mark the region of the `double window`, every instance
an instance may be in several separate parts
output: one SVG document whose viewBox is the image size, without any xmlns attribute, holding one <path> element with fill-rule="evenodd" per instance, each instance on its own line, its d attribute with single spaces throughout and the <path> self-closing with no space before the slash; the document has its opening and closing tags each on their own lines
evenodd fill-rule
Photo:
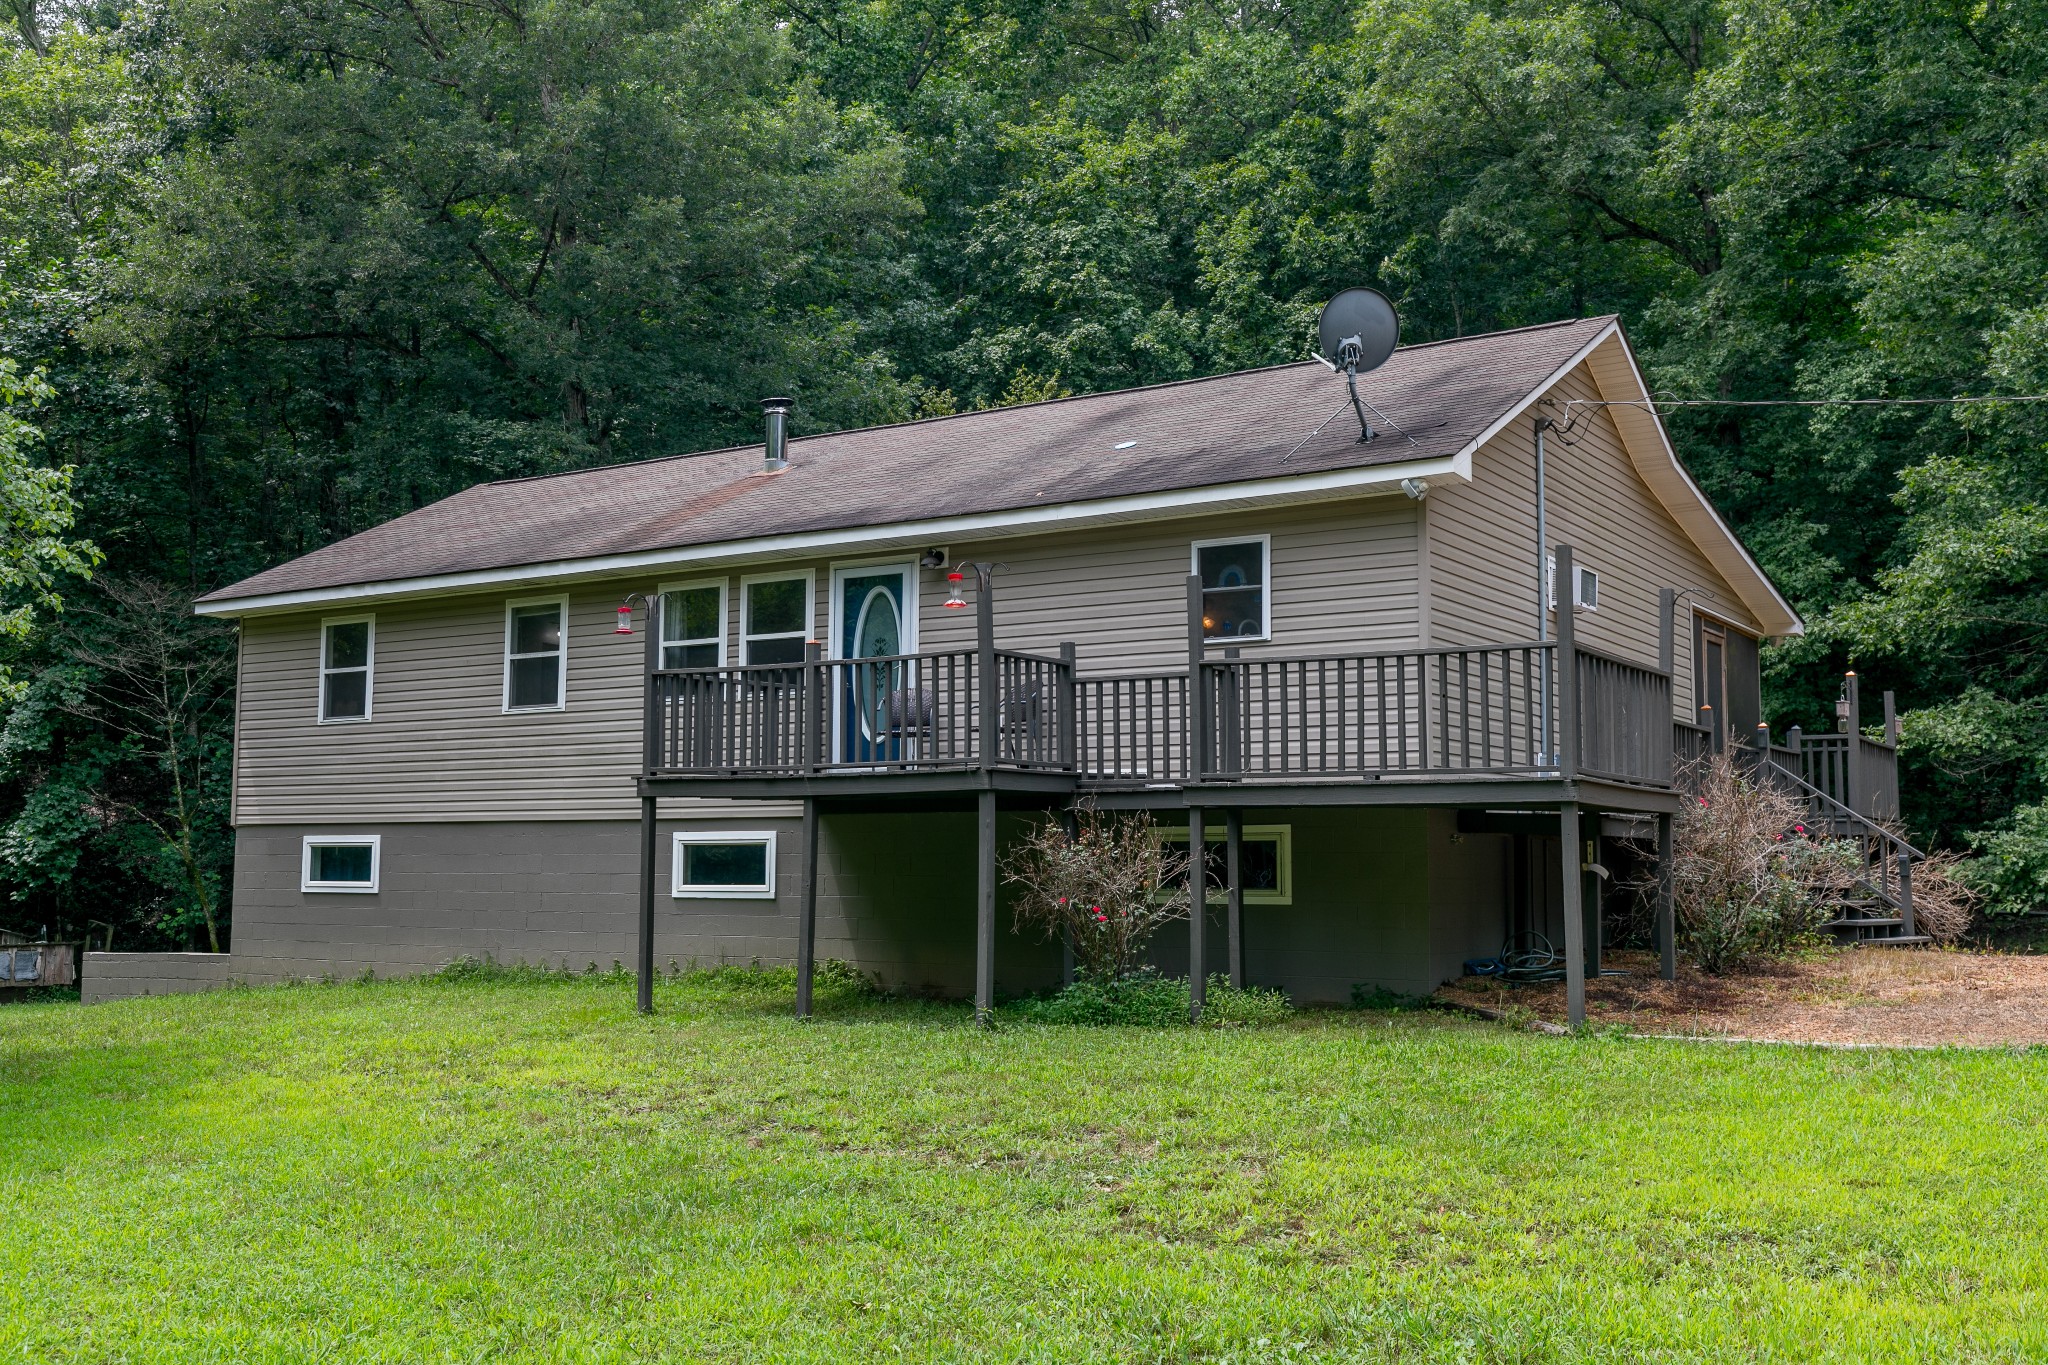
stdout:
<svg viewBox="0 0 2048 1365">
<path fill-rule="evenodd" d="M 805 576 L 749 579 L 743 583 L 742 624 L 742 662 L 748 665 L 802 662 L 812 625 L 812 576 Z"/>
<path fill-rule="evenodd" d="M 379 889 L 380 859 L 380 835 L 308 835 L 303 840 L 301 890 L 307 892 L 374 893 Z"/>
<path fill-rule="evenodd" d="M 775 895 L 776 834 L 771 832 L 686 831 L 673 834 L 672 896 L 676 898 L 737 898 L 770 899 Z"/>
<path fill-rule="evenodd" d="M 505 641 L 504 707 L 505 711 L 561 709 L 564 704 L 566 677 L 566 630 L 567 602 L 565 597 L 507 603 Z"/>
<path fill-rule="evenodd" d="M 319 719 L 322 723 L 370 720 L 374 645 L 374 617 L 323 620 L 321 638 Z"/>
<path fill-rule="evenodd" d="M 724 580 L 666 587 L 660 592 L 661 667 L 665 669 L 691 669 L 719 667 L 723 664 L 726 615 L 726 586 Z"/>
<path fill-rule="evenodd" d="M 1200 575 L 1202 586 L 1203 633 L 1209 639 L 1268 639 L 1270 632 L 1268 585 L 1269 575 L 1270 537 L 1261 536 L 1247 539 L 1194 542 L 1192 571 Z"/>
</svg>

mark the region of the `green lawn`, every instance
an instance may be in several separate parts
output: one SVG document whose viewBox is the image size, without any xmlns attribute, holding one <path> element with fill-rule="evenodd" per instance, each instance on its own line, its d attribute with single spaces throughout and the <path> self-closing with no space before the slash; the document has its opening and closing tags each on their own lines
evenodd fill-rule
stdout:
<svg viewBox="0 0 2048 1365">
<path fill-rule="evenodd" d="M 381 983 L 0 1010 L 0 1167 L 11 1206 L 0 1222 L 0 1360 L 1142 1360 L 2041 1358 L 2048 1355 L 2048 1054 L 1851 1052 L 1534 1036 L 1430 1013 L 1330 1013 L 1251 1031 L 971 1028 L 962 1009 L 827 995 L 814 1023 L 786 1018 L 787 979 L 729 976 L 664 984 L 652 1019 L 631 1013 L 631 984 L 614 979 Z"/>
</svg>

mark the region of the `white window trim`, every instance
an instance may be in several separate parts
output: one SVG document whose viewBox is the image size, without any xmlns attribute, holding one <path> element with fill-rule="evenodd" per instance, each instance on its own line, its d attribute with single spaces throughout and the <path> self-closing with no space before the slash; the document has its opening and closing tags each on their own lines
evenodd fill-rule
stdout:
<svg viewBox="0 0 2048 1365">
<path fill-rule="evenodd" d="M 688 830 L 672 832 L 671 895 L 673 899 L 774 899 L 776 894 L 777 834 L 773 831 Z M 683 880 L 685 846 L 693 844 L 729 844 L 734 843 L 764 843 L 766 848 L 765 884 L 750 886 L 686 886 Z"/>
<path fill-rule="evenodd" d="M 316 708 L 318 724 L 357 724 L 370 722 L 374 711 L 374 677 L 376 646 L 375 614 L 354 615 L 322 618 L 319 626 Z M 331 626 L 365 623 L 368 627 L 366 646 L 364 713 L 360 716 L 329 717 L 326 713 L 326 680 L 330 672 L 354 672 L 353 668 L 334 670 L 328 666 L 328 631 Z"/>
<path fill-rule="evenodd" d="M 1598 571 L 1589 565 L 1575 561 L 1573 565 L 1575 583 L 1574 583 L 1573 606 L 1575 611 L 1592 612 L 1599 610 L 1598 603 L 1600 576 Z M 1553 551 L 1546 556 L 1546 590 L 1549 608 L 1554 611 L 1557 606 L 1555 575 L 1556 557 Z M 1590 604 L 1583 601 L 1579 590 L 1589 578 L 1594 587 L 1594 601 Z"/>
<path fill-rule="evenodd" d="M 502 668 L 502 712 L 509 714 L 565 710 L 567 700 L 567 659 L 569 636 L 568 596 L 543 596 L 507 600 L 505 607 L 503 625 Z M 513 706 L 510 699 L 510 686 L 512 674 L 514 631 L 514 613 L 517 608 L 552 605 L 558 608 L 560 624 L 560 647 L 557 652 L 558 664 L 557 703 L 550 705 Z M 544 654 L 517 655 L 521 658 L 541 658 Z"/>
<path fill-rule="evenodd" d="M 816 572 L 807 569 L 799 572 L 788 571 L 748 575 L 741 578 L 741 596 L 737 635 L 739 651 L 738 662 L 742 667 L 749 663 L 747 646 L 754 640 L 783 640 L 795 638 L 807 643 L 814 637 Z M 782 632 L 755 636 L 749 633 L 748 624 L 751 593 L 756 584 L 798 580 L 804 583 L 804 628 L 798 632 Z"/>
<path fill-rule="evenodd" d="M 1241 838 L 1248 842 L 1255 839 L 1275 841 L 1278 887 L 1274 891 L 1246 889 L 1243 902 L 1248 905 L 1292 905 L 1292 825 L 1247 825 L 1241 828 Z M 1161 843 L 1183 843 L 1189 840 L 1189 826 L 1155 826 L 1151 833 Z M 1205 844 L 1218 844 L 1227 841 L 1227 829 L 1209 826 L 1205 821 Z M 1227 904 L 1229 890 L 1225 887 L 1211 891 L 1208 898 L 1209 904 Z"/>
<path fill-rule="evenodd" d="M 306 835 L 302 842 L 302 866 L 301 891 L 308 893 L 374 894 L 379 890 L 381 875 L 381 835 L 334 834 L 330 835 Z M 313 878 L 313 852 L 316 847 L 332 847 L 337 846 L 367 846 L 371 851 L 371 875 L 368 883 L 346 882 L 316 882 Z"/>
<path fill-rule="evenodd" d="M 1261 632 L 1255 636 L 1206 637 L 1213 647 L 1229 647 L 1232 642 L 1270 641 L 1272 637 L 1272 616 L 1274 585 L 1271 533 L 1257 533 L 1199 540 L 1190 543 L 1189 573 L 1200 576 L 1200 551 L 1205 548 L 1258 543 L 1261 547 L 1263 578 L 1261 586 Z"/>
<path fill-rule="evenodd" d="M 830 565 L 831 576 L 828 597 L 828 623 L 826 657 L 836 659 L 843 654 L 844 581 L 846 577 L 879 570 L 898 570 L 904 574 L 904 589 L 901 654 L 914 654 L 918 652 L 920 608 L 920 568 L 915 560 L 904 561 L 893 558 L 867 561 L 837 561 Z"/>
<path fill-rule="evenodd" d="M 671 640 L 666 637 L 665 602 L 667 593 L 714 587 L 718 590 L 717 619 L 718 623 L 716 667 L 724 668 L 728 661 L 728 640 L 730 633 L 730 581 L 728 577 L 695 579 L 661 584 L 656 589 L 658 607 L 654 613 L 658 626 L 656 645 L 658 662 L 664 660 L 666 650 L 670 645 L 701 644 L 704 640 Z"/>
</svg>

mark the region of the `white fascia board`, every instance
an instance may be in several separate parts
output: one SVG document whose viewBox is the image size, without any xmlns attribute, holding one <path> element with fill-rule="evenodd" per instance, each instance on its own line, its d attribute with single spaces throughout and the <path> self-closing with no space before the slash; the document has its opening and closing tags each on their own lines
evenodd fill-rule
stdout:
<svg viewBox="0 0 2048 1365">
<path fill-rule="evenodd" d="M 1460 451 L 1458 458 L 1464 462 L 1465 476 L 1468 481 L 1472 455 L 1515 420 L 1523 415 L 1574 369 L 1594 354 L 1604 342 L 1620 333 L 1619 322 L 1611 322 L 1548 376 L 1532 387 L 1524 397 L 1512 406 Z"/>
<path fill-rule="evenodd" d="M 1652 401 L 1627 338 L 1617 324 L 1601 334 L 1600 344 L 1610 340 L 1626 366 L 1631 391 L 1621 401 L 1644 406 L 1608 410 L 1637 468 L 1671 515 L 1683 525 L 1689 512 L 1704 513 L 1714 533 L 1712 541 L 1693 534 L 1697 545 L 1764 626 L 1767 637 L 1801 636 L 1806 631 L 1803 620 L 1742 543 L 1678 457 Z M 1639 439 L 1631 440 L 1631 433 L 1645 426 L 1655 433 L 1656 472 L 1675 476 L 1685 504 L 1674 506 L 1644 463 Z M 1604 400 L 1613 398 L 1600 383 L 1596 367 L 1593 378 Z M 1761 590 L 1762 601 L 1743 592 L 1746 577 L 1752 590 Z M 1587 359 L 1597 346 L 1588 348 Z"/>
<path fill-rule="evenodd" d="M 1367 467 L 1355 467 L 1085 502 L 1003 510 L 919 521 L 832 529 L 535 564 L 199 602 L 193 608 L 201 616 L 237 617 L 286 612 L 341 603 L 360 605 L 504 587 L 530 588 L 700 565 L 733 566 L 853 551 L 881 551 L 943 542 L 951 537 L 1007 538 L 1340 498 L 1397 493 L 1402 480 L 1444 478 L 1469 483 L 1476 440 L 1454 455 Z"/>
</svg>

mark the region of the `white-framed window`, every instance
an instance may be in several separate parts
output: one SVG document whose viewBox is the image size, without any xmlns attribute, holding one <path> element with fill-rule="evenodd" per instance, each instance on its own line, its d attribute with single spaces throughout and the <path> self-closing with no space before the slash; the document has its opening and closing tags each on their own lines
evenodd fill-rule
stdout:
<svg viewBox="0 0 2048 1365">
<path fill-rule="evenodd" d="M 325 618 L 321 623 L 319 698 L 319 719 L 320 723 L 361 722 L 371 719 L 374 663 L 374 616 Z"/>
<path fill-rule="evenodd" d="M 1193 542 L 1191 549 L 1191 571 L 1201 577 L 1204 636 L 1210 639 L 1267 639 L 1270 635 L 1269 569 L 1270 535 Z"/>
<path fill-rule="evenodd" d="M 742 663 L 748 665 L 802 662 L 814 620 L 813 575 L 808 574 L 750 577 L 743 580 L 741 625 Z"/>
<path fill-rule="evenodd" d="M 720 667 L 725 663 L 726 605 L 727 582 L 723 579 L 664 585 L 660 590 L 660 666 L 665 669 L 688 669 Z"/>
<path fill-rule="evenodd" d="M 1242 827 L 1240 843 L 1240 870 L 1246 904 L 1288 905 L 1292 903 L 1292 852 L 1291 825 L 1249 825 Z M 1211 903 L 1227 903 L 1227 829 L 1220 824 L 1212 825 L 1205 821 L 1204 834 L 1208 899 Z M 1185 846 L 1190 835 L 1187 826 L 1154 828 L 1153 836 L 1166 844 Z"/>
<path fill-rule="evenodd" d="M 555 597 L 510 601 L 506 607 L 504 699 L 504 711 L 562 709 L 565 703 L 567 598 Z"/>
<path fill-rule="evenodd" d="M 776 833 L 772 831 L 714 831 L 692 830 L 673 833 L 672 890 L 673 898 L 737 898 L 770 899 L 775 895 Z"/>
<path fill-rule="evenodd" d="M 1583 564 L 1573 563 L 1574 587 L 1573 604 L 1576 609 L 1584 611 L 1597 611 L 1599 604 L 1599 575 L 1597 571 Z M 1552 554 L 1547 556 L 1546 580 L 1549 606 L 1554 610 L 1557 604 L 1556 585 L 1556 557 Z"/>
<path fill-rule="evenodd" d="M 303 892 L 374 893 L 378 891 L 381 867 L 380 835 L 307 835 L 303 841 L 301 888 Z"/>
</svg>

